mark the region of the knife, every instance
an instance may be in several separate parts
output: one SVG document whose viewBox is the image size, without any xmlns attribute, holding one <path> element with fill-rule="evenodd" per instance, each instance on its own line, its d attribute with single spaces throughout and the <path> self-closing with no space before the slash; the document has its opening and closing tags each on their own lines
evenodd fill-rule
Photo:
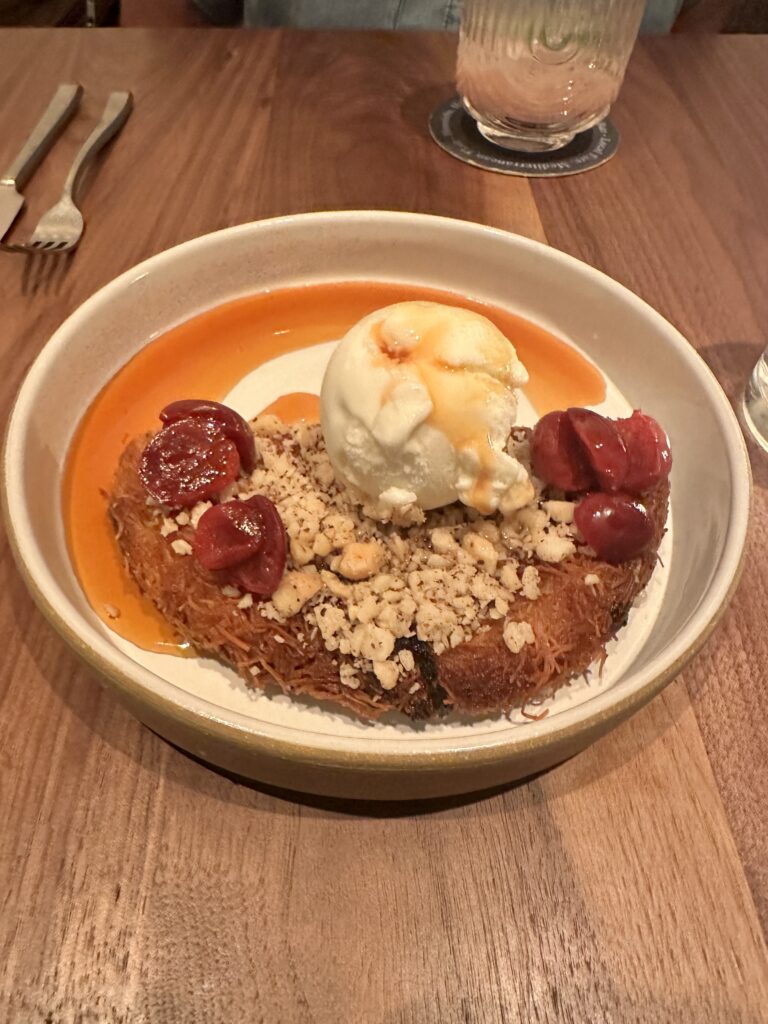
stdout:
<svg viewBox="0 0 768 1024">
<path fill-rule="evenodd" d="M 44 114 L 31 133 L 24 146 L 6 172 L 0 176 L 0 239 L 6 234 L 24 204 L 24 197 L 19 191 L 29 179 L 77 108 L 83 91 L 80 84 L 66 84 L 59 87 Z"/>
</svg>

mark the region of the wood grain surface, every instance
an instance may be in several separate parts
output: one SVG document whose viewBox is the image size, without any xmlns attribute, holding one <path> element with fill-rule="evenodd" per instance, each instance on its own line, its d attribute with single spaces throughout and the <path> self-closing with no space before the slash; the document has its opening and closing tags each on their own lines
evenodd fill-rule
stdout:
<svg viewBox="0 0 768 1024">
<path fill-rule="evenodd" d="M 0 1020 L 51 1024 L 169 1022 L 373 1022 L 377 1024 L 465 1024 L 469 1022 L 765 1022 L 768 1018 L 768 959 L 761 925 L 768 924 L 768 736 L 762 704 L 768 658 L 768 461 L 754 451 L 755 504 L 745 579 L 722 626 L 689 670 L 646 709 L 569 763 L 502 792 L 426 805 L 345 804 L 266 791 L 213 771 L 163 742 L 128 715 L 44 624 L 15 573 L 4 536 L 0 553 Z M 89 227 L 75 257 L 55 264 L 0 254 L 0 404 L 5 415 L 27 367 L 54 328 L 94 290 L 139 260 L 196 234 L 259 217 L 314 209 L 374 207 L 425 211 L 476 220 L 547 240 L 624 281 L 679 326 L 707 359 L 733 401 L 768 335 L 768 108 L 768 38 L 679 37 L 641 42 L 615 113 L 623 141 L 615 159 L 588 175 L 531 184 L 462 166 L 427 140 L 426 114 L 451 88 L 454 42 L 440 35 L 246 33 L 220 30 L 124 30 L 0 32 L 0 165 L 13 154 L 59 81 L 80 80 L 89 92 L 82 110 L 28 188 L 28 208 L 13 234 L 22 238 L 55 194 L 73 154 L 111 89 L 132 88 L 137 110 L 93 179 L 84 206 Z"/>
</svg>

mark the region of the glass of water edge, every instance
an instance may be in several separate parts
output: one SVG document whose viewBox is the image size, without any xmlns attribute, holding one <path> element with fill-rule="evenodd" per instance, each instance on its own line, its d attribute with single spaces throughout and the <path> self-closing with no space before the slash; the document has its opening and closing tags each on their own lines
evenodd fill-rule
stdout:
<svg viewBox="0 0 768 1024">
<path fill-rule="evenodd" d="M 754 439 L 764 450 L 768 451 L 768 348 L 766 348 L 755 366 L 746 386 L 742 401 L 744 420 Z"/>
<path fill-rule="evenodd" d="M 464 0 L 457 63 L 457 86 L 465 107 L 475 120 L 481 133 L 490 141 L 505 148 L 522 151 L 548 151 L 563 147 L 578 133 L 604 119 L 617 95 L 637 36 L 646 0 Z"/>
</svg>

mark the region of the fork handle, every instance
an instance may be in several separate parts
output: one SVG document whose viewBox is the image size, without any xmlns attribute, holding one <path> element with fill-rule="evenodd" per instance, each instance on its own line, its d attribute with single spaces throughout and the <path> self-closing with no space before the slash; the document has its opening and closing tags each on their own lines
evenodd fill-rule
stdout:
<svg viewBox="0 0 768 1024">
<path fill-rule="evenodd" d="M 131 112 L 133 105 L 132 94 L 128 91 L 118 91 L 110 94 L 101 119 L 84 143 L 74 160 L 66 179 L 63 191 L 65 195 L 74 196 L 82 174 L 92 159 L 123 126 Z"/>
<path fill-rule="evenodd" d="M 82 86 L 78 84 L 60 85 L 44 114 L 31 133 L 25 144 L 9 168 L 0 178 L 0 184 L 6 184 L 21 189 L 31 176 L 77 108 L 83 91 Z"/>
</svg>

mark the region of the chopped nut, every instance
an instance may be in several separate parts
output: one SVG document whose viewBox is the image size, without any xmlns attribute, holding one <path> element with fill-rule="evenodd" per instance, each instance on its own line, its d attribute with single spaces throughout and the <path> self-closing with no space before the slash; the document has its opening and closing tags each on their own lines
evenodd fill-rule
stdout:
<svg viewBox="0 0 768 1024">
<path fill-rule="evenodd" d="M 316 534 L 313 542 L 312 549 L 314 554 L 320 557 L 326 557 L 332 550 L 330 541 L 324 533 L 320 532 Z"/>
<path fill-rule="evenodd" d="M 317 574 L 294 571 L 287 571 L 284 576 L 278 588 L 272 596 L 272 604 L 283 617 L 288 618 L 296 613 L 313 597 L 322 589 L 323 584 Z"/>
<path fill-rule="evenodd" d="M 323 531 L 329 539 L 333 548 L 338 549 L 342 548 L 347 544 L 353 541 L 355 534 L 355 522 L 348 516 L 337 514 L 333 514 L 325 518 L 322 525 Z"/>
<path fill-rule="evenodd" d="M 185 526 L 190 524 L 190 518 L 189 514 L 186 510 L 182 510 L 176 514 L 175 519 L 179 526 Z"/>
<path fill-rule="evenodd" d="M 498 543 L 500 539 L 500 531 L 498 526 L 494 522 L 486 521 L 481 523 L 477 531 L 482 536 L 494 543 Z"/>
<path fill-rule="evenodd" d="M 399 652 L 398 658 L 403 668 L 407 673 L 413 670 L 415 666 L 415 660 L 412 652 L 408 649 L 404 649 Z"/>
<path fill-rule="evenodd" d="M 376 616 L 379 607 L 375 595 L 369 594 L 364 598 L 360 604 L 349 604 L 349 615 L 351 620 L 360 622 L 365 624 L 373 621 Z"/>
<path fill-rule="evenodd" d="M 227 597 L 235 598 L 239 598 L 241 595 L 241 591 L 236 587 L 229 585 L 224 585 L 220 588 L 223 595 Z"/>
<path fill-rule="evenodd" d="M 430 535 L 430 539 L 433 549 L 438 553 L 445 554 L 456 550 L 458 545 L 456 540 L 447 528 L 436 528 L 431 531 Z"/>
<path fill-rule="evenodd" d="M 190 524 L 196 529 L 200 519 L 205 512 L 212 507 L 211 502 L 203 501 L 195 504 L 192 509 L 190 515 Z"/>
<path fill-rule="evenodd" d="M 186 540 L 179 538 L 171 542 L 171 546 L 175 553 L 179 555 L 191 555 L 193 550 L 190 544 Z"/>
<path fill-rule="evenodd" d="M 391 632 L 373 624 L 357 627 L 354 634 L 360 654 L 374 663 L 385 661 L 390 655 L 394 647 L 395 638 Z"/>
<path fill-rule="evenodd" d="M 510 592 L 515 593 L 522 588 L 522 583 L 518 575 L 517 568 L 517 564 L 513 562 L 508 562 L 501 568 L 500 578 L 502 585 Z"/>
<path fill-rule="evenodd" d="M 495 573 L 499 557 L 493 543 L 481 534 L 472 532 L 465 535 L 462 541 L 463 548 L 468 552 L 475 562 L 480 563 L 488 574 Z"/>
<path fill-rule="evenodd" d="M 550 500 L 543 502 L 543 507 L 550 519 L 557 523 L 568 524 L 573 523 L 574 517 L 575 503 L 568 501 Z"/>
<path fill-rule="evenodd" d="M 598 586 L 600 582 L 600 578 L 597 574 L 589 573 L 585 575 L 584 580 L 585 585 L 592 587 Z"/>
<path fill-rule="evenodd" d="M 179 527 L 178 523 L 174 519 L 164 516 L 162 525 L 160 529 L 161 536 L 165 537 L 178 531 Z"/>
<path fill-rule="evenodd" d="M 575 544 L 568 538 L 559 536 L 555 533 L 547 532 L 543 536 L 535 545 L 535 552 L 538 558 L 545 562 L 554 563 L 560 562 L 575 552 Z"/>
<path fill-rule="evenodd" d="M 314 556 L 313 549 L 303 541 L 293 538 L 290 542 L 290 551 L 292 560 L 295 565 L 302 566 L 312 561 Z"/>
<path fill-rule="evenodd" d="M 504 642 L 508 649 L 514 654 L 518 654 L 526 644 L 534 644 L 535 638 L 531 625 L 527 622 L 516 622 L 509 619 L 505 624 L 503 630 L 503 636 Z"/>
<path fill-rule="evenodd" d="M 355 581 L 364 580 L 375 574 L 381 566 L 384 558 L 384 553 L 380 544 L 374 540 L 370 542 L 354 542 L 345 545 L 338 563 L 338 571 L 347 578 Z"/>
<path fill-rule="evenodd" d="M 540 595 L 540 578 L 538 570 L 533 566 L 526 566 L 523 571 L 521 580 L 523 595 L 530 600 L 536 600 Z"/>
<path fill-rule="evenodd" d="M 242 610 L 245 610 L 253 606 L 253 597 L 251 593 L 246 593 L 238 602 L 237 607 Z"/>
<path fill-rule="evenodd" d="M 344 662 L 339 668 L 340 681 L 345 686 L 352 689 L 357 689 L 360 685 L 360 681 L 352 666 Z"/>
<path fill-rule="evenodd" d="M 119 618 L 121 614 L 120 609 L 113 605 L 106 602 L 103 607 L 106 614 L 110 619 L 115 619 Z"/>
<path fill-rule="evenodd" d="M 374 673 L 380 684 L 384 690 L 391 690 L 396 687 L 399 673 L 397 664 L 391 661 L 386 661 L 374 664 Z"/>
<path fill-rule="evenodd" d="M 351 586 L 340 580 L 336 574 L 327 570 L 321 570 L 319 575 L 321 580 L 333 596 L 346 601 L 351 594 Z"/>
<path fill-rule="evenodd" d="M 547 513 L 540 509 L 531 506 L 527 506 L 518 510 L 512 518 L 513 522 L 530 536 L 535 537 L 542 532 L 546 525 L 548 520 Z"/>
<path fill-rule="evenodd" d="M 374 593 L 381 594 L 400 586 L 401 582 L 398 578 L 390 574 L 384 573 L 376 576 L 372 581 L 371 586 Z"/>
</svg>

